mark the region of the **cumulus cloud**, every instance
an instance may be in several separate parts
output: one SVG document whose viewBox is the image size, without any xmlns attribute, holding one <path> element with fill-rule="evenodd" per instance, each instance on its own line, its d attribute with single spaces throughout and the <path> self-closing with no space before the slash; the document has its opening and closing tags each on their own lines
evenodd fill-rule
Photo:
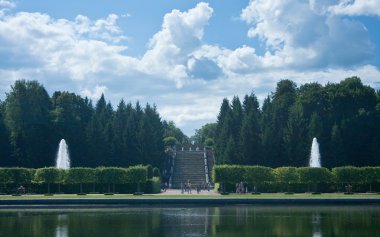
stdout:
<svg viewBox="0 0 380 237">
<path fill-rule="evenodd" d="M 190 58 L 190 54 L 196 49 L 202 45 L 202 40 L 204 32 L 204 28 L 207 24 L 214 10 L 206 3 L 200 2 L 192 9 L 191 9 L 186 12 L 181 12 L 178 10 L 173 10 L 172 12 L 165 15 L 162 26 L 160 31 L 155 34 L 151 39 L 149 43 L 149 49 L 145 54 L 141 60 L 144 67 L 147 73 L 162 74 L 166 74 L 168 77 L 176 82 L 177 87 L 183 86 L 189 76 L 187 72 L 187 62 Z"/>
<path fill-rule="evenodd" d="M 55 19 L 47 14 L 24 12 L 11 14 L 9 10 L 1 10 L 15 8 L 14 2 L 0 0 L 0 47 L 0 90 L 3 94 L 15 80 L 22 78 L 40 80 L 50 91 L 59 90 L 70 90 L 95 100 L 103 93 L 115 104 L 122 98 L 133 101 L 139 100 L 142 104 L 155 102 L 163 119 L 174 120 L 188 135 L 207 122 L 215 121 L 223 97 L 241 96 L 252 91 L 262 100 L 274 88 L 279 79 L 289 78 L 300 84 L 317 81 L 322 83 L 333 82 L 355 75 L 362 77 L 364 82 L 374 86 L 379 84 L 380 72 L 377 68 L 366 63 L 373 55 L 373 49 L 366 29 L 359 21 L 345 17 L 332 10 L 332 6 L 343 6 L 341 0 L 251 0 L 241 14 L 241 19 L 250 26 L 247 36 L 251 38 L 258 38 L 262 43 L 265 50 L 256 50 L 253 46 L 245 45 L 232 49 L 204 42 L 204 35 L 214 11 L 208 3 L 200 3 L 186 11 L 173 10 L 164 16 L 160 30 L 152 36 L 147 45 L 147 50 L 139 57 L 128 56 L 128 38 L 118 25 L 119 16 L 126 19 L 123 15 L 110 14 L 102 19 L 91 19 L 80 14 L 72 20 L 64 19 Z M 345 6 L 359 2 L 350 1 Z"/>
<path fill-rule="evenodd" d="M 266 45 L 267 50 L 262 59 L 263 65 L 265 67 L 305 69 L 312 68 L 323 68 L 327 66 L 338 66 L 345 67 L 360 64 L 373 58 L 373 48 L 366 28 L 358 21 L 345 19 L 329 14 L 327 10 L 336 1 L 328 0 L 310 0 L 309 2 L 302 0 L 274 0 L 270 1 L 262 0 L 251 0 L 248 6 L 241 12 L 241 19 L 248 23 L 251 27 L 248 32 L 248 37 L 254 38 L 258 38 Z"/>
<path fill-rule="evenodd" d="M 0 0 L 0 18 L 4 16 L 6 13 L 7 12 L 12 9 L 16 7 L 16 4 L 14 2 L 6 0 Z"/>
<path fill-rule="evenodd" d="M 342 15 L 350 15 L 354 16 L 363 15 L 371 15 L 380 16 L 380 1 L 376 0 L 341 0 L 339 4 L 335 5 L 329 7 L 329 11 L 333 13 L 333 14 Z"/>
</svg>

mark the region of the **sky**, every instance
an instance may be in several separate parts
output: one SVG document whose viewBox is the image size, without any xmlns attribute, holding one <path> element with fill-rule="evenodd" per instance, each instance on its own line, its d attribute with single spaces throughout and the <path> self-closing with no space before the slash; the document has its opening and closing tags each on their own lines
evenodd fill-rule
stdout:
<svg viewBox="0 0 380 237">
<path fill-rule="evenodd" d="M 253 92 L 261 101 L 275 90 L 276 84 L 280 79 L 291 79 L 299 85 L 316 81 L 322 84 L 338 82 L 350 76 L 359 76 L 365 84 L 380 89 L 380 0 L 213 0 L 209 1 L 179 0 L 107 0 L 71 0 L 59 1 L 37 0 L 0 0 L 0 100 L 4 100 L 16 80 L 22 79 L 39 81 L 51 95 L 55 91 L 69 91 L 91 99 L 96 102 L 103 93 L 116 109 L 120 100 L 135 102 L 155 104 L 162 118 L 173 121 L 186 135 L 191 135 L 204 124 L 215 121 L 223 98 L 242 97 Z"/>
</svg>

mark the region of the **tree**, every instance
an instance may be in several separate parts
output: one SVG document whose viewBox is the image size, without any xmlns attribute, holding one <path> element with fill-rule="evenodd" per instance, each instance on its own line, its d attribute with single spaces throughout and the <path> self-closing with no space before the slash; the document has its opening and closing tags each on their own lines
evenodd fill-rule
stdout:
<svg viewBox="0 0 380 237">
<path fill-rule="evenodd" d="M 164 148 L 163 137 L 164 133 L 162 124 L 161 119 L 159 115 L 155 106 L 151 106 L 147 103 L 142 117 L 137 135 L 137 139 L 138 149 L 140 156 L 140 160 L 142 164 L 150 164 L 156 167 L 161 167 L 163 164 L 165 156 L 164 152 Z"/>
<path fill-rule="evenodd" d="M 223 99 L 223 100 L 217 120 L 216 132 L 217 136 L 215 138 L 215 155 L 216 163 L 219 164 L 225 164 L 230 163 L 230 158 L 226 152 L 227 142 L 233 143 L 233 141 L 230 142 L 230 124 L 232 120 L 232 112 L 228 99 Z"/>
<path fill-rule="evenodd" d="M 8 184 L 12 182 L 11 175 L 8 168 L 0 168 L 0 182 L 2 185 L 2 192 L 0 192 L 1 193 L 6 193 L 7 185 Z"/>
<path fill-rule="evenodd" d="M 124 183 L 127 181 L 127 173 L 126 169 L 122 168 L 112 167 L 101 167 L 97 168 L 98 172 L 97 173 L 99 182 L 108 185 L 108 193 L 112 193 L 110 188 L 112 183 L 113 188 L 113 192 L 115 192 L 115 184 L 119 184 Z"/>
<path fill-rule="evenodd" d="M 162 123 L 164 131 L 164 138 L 171 137 L 175 137 L 179 144 L 184 144 L 189 143 L 189 138 L 177 127 L 173 121 L 170 121 L 168 122 L 164 120 Z"/>
<path fill-rule="evenodd" d="M 83 184 L 86 183 L 91 183 L 93 182 L 92 178 L 93 179 L 91 170 L 93 170 L 91 168 L 75 167 L 68 170 L 66 178 L 66 182 L 70 184 L 79 184 L 80 190 L 79 194 L 84 194 L 83 191 Z"/>
<path fill-rule="evenodd" d="M 113 113 L 112 106 L 106 103 L 104 95 L 102 94 L 95 107 L 95 111 L 91 118 L 86 130 L 86 138 L 89 149 L 90 163 L 86 166 L 92 167 L 110 165 L 110 158 L 112 155 L 110 150 L 111 146 L 111 142 L 107 132 L 111 132 L 111 124 Z"/>
<path fill-rule="evenodd" d="M 7 130 L 4 120 L 5 112 L 5 103 L 3 103 L 0 99 L 0 148 L 1 146 L 0 153 L 0 167 L 3 166 L 14 166 L 15 164 L 16 163 L 12 161 L 11 157 L 11 149 L 9 137 L 10 136 L 8 131 Z"/>
<path fill-rule="evenodd" d="M 245 180 L 253 185 L 253 189 L 252 187 L 253 192 L 257 191 L 259 185 L 263 184 L 264 182 L 268 182 L 274 180 L 274 176 L 273 171 L 272 169 L 268 167 L 258 166 L 247 166 L 245 172 Z"/>
<path fill-rule="evenodd" d="M 286 189 L 289 193 L 289 184 L 297 182 L 299 180 L 299 176 L 295 167 L 279 167 L 274 170 L 275 175 L 277 182 L 278 182 L 285 185 L 286 187 Z"/>
<path fill-rule="evenodd" d="M 345 166 L 341 167 L 337 167 L 332 169 L 332 172 L 337 183 L 341 183 L 344 187 L 344 185 L 351 185 L 359 183 L 361 179 L 361 173 L 359 168 L 351 166 Z"/>
<path fill-rule="evenodd" d="M 217 123 L 208 123 L 204 125 L 199 129 L 196 129 L 195 131 L 195 135 L 191 138 L 195 143 L 196 144 L 205 144 L 207 139 L 211 139 L 215 140 L 216 133 Z"/>
<path fill-rule="evenodd" d="M 329 182 L 332 180 L 332 175 L 330 171 L 326 168 L 308 167 L 301 167 L 297 169 L 297 171 L 299 176 L 300 182 L 306 183 L 310 185 L 313 185 L 314 191 L 315 192 L 317 192 L 317 184 Z"/>
<path fill-rule="evenodd" d="M 250 96 L 246 95 L 243 104 L 244 116 L 240 133 L 240 147 L 242 154 L 241 160 L 240 164 L 247 164 L 254 165 L 263 164 L 263 152 L 261 134 L 260 119 L 260 115 L 259 104 L 256 96 L 252 93 Z"/>
<path fill-rule="evenodd" d="M 366 184 L 369 184 L 369 191 L 372 192 L 372 184 L 380 181 L 380 167 L 362 167 L 360 170 L 361 174 L 360 176 Z"/>
<path fill-rule="evenodd" d="M 53 183 L 58 183 L 60 180 L 60 172 L 57 168 L 53 167 L 44 167 L 46 168 L 41 168 L 36 170 L 35 176 L 35 180 L 38 182 L 44 183 L 47 184 L 47 193 L 50 194 L 50 184 Z"/>
<path fill-rule="evenodd" d="M 90 102 L 87 98 L 84 99 L 74 93 L 64 92 L 55 92 L 52 97 L 52 101 L 53 107 L 51 112 L 52 116 L 52 124 L 56 132 L 55 143 L 58 144 L 61 139 L 65 139 L 70 148 L 70 159 L 72 167 L 81 166 L 88 166 L 89 162 L 84 158 L 88 157 L 89 151 L 87 150 L 88 146 L 86 142 L 86 127 L 90 120 L 93 112 L 92 106 Z"/>
<path fill-rule="evenodd" d="M 56 145 L 52 135 L 52 129 L 50 116 L 51 104 L 49 96 L 43 86 L 36 81 L 26 81 L 22 80 L 16 82 L 11 88 L 11 92 L 7 94 L 5 105 L 5 123 L 10 133 L 10 138 L 13 149 L 12 157 L 15 159 L 15 164 L 19 166 L 30 167 L 40 167 L 54 164 L 54 156 Z"/>
<path fill-rule="evenodd" d="M 175 137 L 170 136 L 172 137 L 165 137 L 163 140 L 165 146 L 170 146 L 172 147 L 180 143 L 178 141 Z"/>
</svg>

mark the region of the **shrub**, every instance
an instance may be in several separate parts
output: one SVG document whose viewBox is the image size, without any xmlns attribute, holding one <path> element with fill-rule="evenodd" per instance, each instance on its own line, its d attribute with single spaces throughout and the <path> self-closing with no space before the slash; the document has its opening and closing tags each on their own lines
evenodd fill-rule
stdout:
<svg viewBox="0 0 380 237">
<path fill-rule="evenodd" d="M 372 184 L 380 181 L 380 167 L 363 167 L 359 169 L 361 174 L 360 176 L 363 183 L 368 184 L 369 184 L 369 191 L 372 192 Z"/>
<path fill-rule="evenodd" d="M 274 179 L 273 171 L 272 169 L 268 167 L 258 166 L 246 166 L 245 171 L 245 176 L 244 180 L 250 183 L 256 187 L 258 187 L 258 185 L 262 184 L 265 182 L 273 181 Z M 253 188 L 252 190 L 255 191 L 257 191 Z"/>
<path fill-rule="evenodd" d="M 47 193 L 51 194 L 50 193 L 50 184 L 53 183 L 58 183 L 60 180 L 60 170 L 54 167 L 44 167 L 46 168 L 41 168 L 36 170 L 35 177 L 35 181 L 47 184 Z"/>
<path fill-rule="evenodd" d="M 175 146 L 175 145 L 180 143 L 178 141 L 175 137 L 171 136 L 169 137 L 165 137 L 163 140 L 164 145 L 167 146 Z"/>
<path fill-rule="evenodd" d="M 309 185 L 313 185 L 314 187 L 314 191 L 317 191 L 317 188 L 318 184 L 331 182 L 332 178 L 332 174 L 331 173 L 327 168 L 307 167 L 301 167 L 297 169 L 297 170 L 299 177 L 300 182 L 305 183 Z"/>
<path fill-rule="evenodd" d="M 153 177 L 152 179 L 148 180 L 147 180 L 145 192 L 148 193 L 160 193 L 161 191 L 161 182 L 159 178 L 157 177 Z"/>
<path fill-rule="evenodd" d="M 66 175 L 66 182 L 70 184 L 80 184 L 80 193 L 83 193 L 83 184 L 86 183 L 92 183 L 94 178 L 92 175 L 93 173 L 92 168 L 76 167 L 74 168 L 69 169 Z"/>
<path fill-rule="evenodd" d="M 299 177 L 297 171 L 298 170 L 294 167 L 279 167 L 274 170 L 275 178 L 277 182 L 281 184 L 286 186 L 287 191 L 289 191 L 289 184 L 294 183 L 299 181 Z"/>
<path fill-rule="evenodd" d="M 153 169 L 153 178 L 156 177 L 161 178 L 160 170 L 156 167 L 154 168 Z"/>
<path fill-rule="evenodd" d="M 147 165 L 146 167 L 147 171 L 147 177 L 148 179 L 152 179 L 153 177 L 153 167 L 151 165 Z"/>
</svg>

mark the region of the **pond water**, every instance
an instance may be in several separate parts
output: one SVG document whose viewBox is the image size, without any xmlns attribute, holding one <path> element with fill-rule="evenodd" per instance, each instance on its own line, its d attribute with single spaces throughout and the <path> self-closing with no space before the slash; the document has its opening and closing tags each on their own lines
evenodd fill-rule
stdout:
<svg viewBox="0 0 380 237">
<path fill-rule="evenodd" d="M 137 206 L 116 208 L 64 209 L 28 209 L 0 210 L 0 237 L 38 236 L 51 237 L 94 237 L 98 236 L 105 237 L 134 236 L 188 236 L 192 237 L 201 236 L 236 236 L 240 237 L 247 236 L 312 237 L 340 237 L 360 236 L 367 237 L 380 236 L 380 206 L 267 206 L 235 205 L 233 206 L 214 206 L 210 207 L 200 206 Z"/>
</svg>

